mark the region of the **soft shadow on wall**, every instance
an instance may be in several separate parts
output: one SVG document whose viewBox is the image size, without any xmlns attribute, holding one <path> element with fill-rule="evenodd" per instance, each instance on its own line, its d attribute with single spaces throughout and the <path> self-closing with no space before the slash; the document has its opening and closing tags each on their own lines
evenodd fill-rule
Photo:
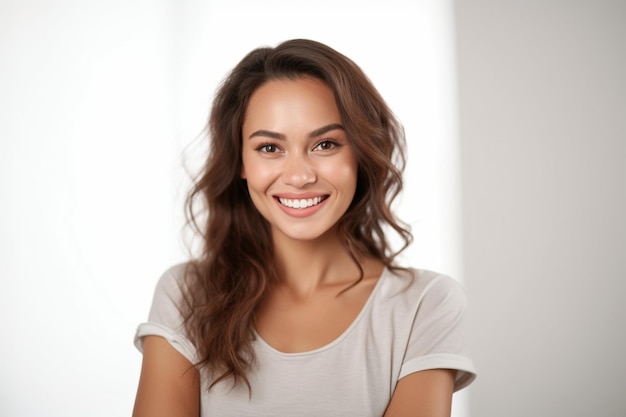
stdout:
<svg viewBox="0 0 626 417">
<path fill-rule="evenodd" d="M 567 416 L 625 417 L 626 333 L 624 324 L 626 284 L 626 185 L 626 47 L 626 2 L 606 0 L 588 1 L 561 1 L 555 0 L 504 2 L 477 0 L 455 2 L 458 46 L 463 200 L 463 215 L 466 281 L 473 307 L 473 352 L 480 375 L 471 389 L 471 415 L 485 417 Z"/>
</svg>

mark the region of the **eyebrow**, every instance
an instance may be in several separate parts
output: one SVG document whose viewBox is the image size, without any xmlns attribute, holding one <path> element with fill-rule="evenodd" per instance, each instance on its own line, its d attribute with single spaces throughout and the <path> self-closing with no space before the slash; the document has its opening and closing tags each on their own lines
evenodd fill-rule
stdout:
<svg viewBox="0 0 626 417">
<path fill-rule="evenodd" d="M 314 130 L 308 134 L 308 138 L 312 139 L 313 138 L 320 136 L 330 131 L 339 129 L 345 131 L 344 127 L 338 123 L 334 123 L 319 128 Z M 286 140 L 286 136 L 283 134 L 266 130 L 257 130 L 250 135 L 249 139 L 259 136 L 267 137 L 278 140 Z"/>
</svg>

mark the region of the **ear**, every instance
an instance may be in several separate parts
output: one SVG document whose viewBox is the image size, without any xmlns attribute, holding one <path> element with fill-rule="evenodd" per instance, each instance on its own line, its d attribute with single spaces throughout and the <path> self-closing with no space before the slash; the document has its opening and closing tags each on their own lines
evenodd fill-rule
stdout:
<svg viewBox="0 0 626 417">
<path fill-rule="evenodd" d="M 245 170 L 245 167 L 242 162 L 241 166 L 240 175 L 240 177 L 245 180 L 247 179 L 247 178 Z"/>
</svg>

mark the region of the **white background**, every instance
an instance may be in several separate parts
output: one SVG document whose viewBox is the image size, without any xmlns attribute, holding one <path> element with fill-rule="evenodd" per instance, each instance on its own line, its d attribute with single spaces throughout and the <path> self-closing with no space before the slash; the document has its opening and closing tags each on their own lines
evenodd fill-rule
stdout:
<svg viewBox="0 0 626 417">
<path fill-rule="evenodd" d="M 214 89 L 228 70 L 250 49 L 298 36 L 325 42 L 352 58 L 367 72 L 406 127 L 409 149 L 406 190 L 398 213 L 413 225 L 416 241 L 405 256 L 411 265 L 436 269 L 461 278 L 457 140 L 456 131 L 452 9 L 449 1 L 279 1 L 70 1 L 4 1 L 0 1 L 0 335 L 0 414 L 8 416 L 119 416 L 131 413 L 141 358 L 132 343 L 135 328 L 147 315 L 155 282 L 163 270 L 187 257 L 181 237 L 183 199 L 189 185 L 185 167 L 196 167 L 202 145 L 200 140 Z M 454 401 L 457 415 L 464 415 L 464 395 Z"/>
</svg>

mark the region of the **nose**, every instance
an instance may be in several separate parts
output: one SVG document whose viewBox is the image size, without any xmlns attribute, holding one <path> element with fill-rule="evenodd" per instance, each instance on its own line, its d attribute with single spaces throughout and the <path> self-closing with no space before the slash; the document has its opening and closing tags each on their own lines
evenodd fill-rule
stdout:
<svg viewBox="0 0 626 417">
<path fill-rule="evenodd" d="M 294 155 L 290 155 L 285 162 L 282 178 L 285 184 L 295 187 L 300 188 L 315 182 L 317 178 L 314 167 L 310 163 L 306 156 Z"/>
</svg>

